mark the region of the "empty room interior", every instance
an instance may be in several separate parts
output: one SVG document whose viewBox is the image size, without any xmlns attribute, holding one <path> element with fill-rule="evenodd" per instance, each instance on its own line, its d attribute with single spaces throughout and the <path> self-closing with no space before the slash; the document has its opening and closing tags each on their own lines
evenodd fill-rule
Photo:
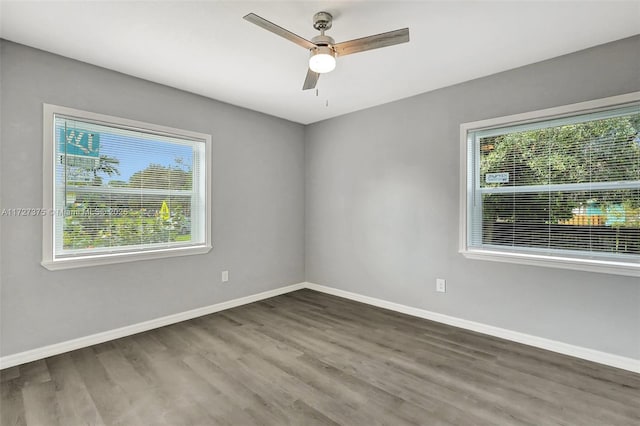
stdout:
<svg viewBox="0 0 640 426">
<path fill-rule="evenodd" d="M 640 1 L 7 1 L 0 1 L 0 425 L 640 425 Z"/>
</svg>

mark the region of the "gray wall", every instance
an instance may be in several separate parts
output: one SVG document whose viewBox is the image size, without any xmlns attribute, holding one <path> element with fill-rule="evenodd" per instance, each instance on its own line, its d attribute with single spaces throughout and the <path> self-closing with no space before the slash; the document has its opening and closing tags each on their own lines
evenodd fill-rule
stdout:
<svg viewBox="0 0 640 426">
<path fill-rule="evenodd" d="M 640 90 L 640 37 L 635 37 L 388 104 L 310 125 L 306 129 L 306 267 L 307 281 L 407 305 L 632 358 L 640 358 L 640 278 L 470 260 L 458 254 L 459 164 L 459 124 L 621 94 Z M 447 278 L 447 294 L 435 293 L 435 277 Z"/>
<path fill-rule="evenodd" d="M 52 272 L 41 266 L 42 223 L 39 217 L 2 217 L 0 331 L 2 339 L 1 355 L 7 355 L 283 286 L 304 281 L 304 127 L 300 125 L 12 43 L 2 41 L 0 57 L 1 111 L 0 173 L 2 208 L 42 206 L 42 102 L 49 103 L 211 134 L 213 138 L 213 251 L 202 255 Z M 230 283 L 220 284 L 220 271 L 230 270 Z"/>
</svg>

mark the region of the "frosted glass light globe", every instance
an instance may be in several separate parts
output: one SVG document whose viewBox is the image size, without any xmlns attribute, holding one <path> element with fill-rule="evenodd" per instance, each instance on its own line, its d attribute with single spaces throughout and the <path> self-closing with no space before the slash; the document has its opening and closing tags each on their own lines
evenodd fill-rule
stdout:
<svg viewBox="0 0 640 426">
<path fill-rule="evenodd" d="M 319 73 L 326 73 L 330 72 L 335 69 L 336 63 L 335 54 L 331 48 L 327 46 L 322 46 L 312 51 L 311 56 L 309 60 L 309 68 L 313 71 Z"/>
</svg>

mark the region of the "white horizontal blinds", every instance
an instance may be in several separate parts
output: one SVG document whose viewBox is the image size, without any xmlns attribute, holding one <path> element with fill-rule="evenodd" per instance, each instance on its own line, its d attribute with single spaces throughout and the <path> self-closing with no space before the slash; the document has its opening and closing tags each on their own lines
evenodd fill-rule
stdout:
<svg viewBox="0 0 640 426">
<path fill-rule="evenodd" d="M 200 186 L 204 157 L 198 153 L 205 149 L 202 142 L 174 137 L 137 129 L 130 129 L 57 115 L 54 120 L 56 144 L 56 257 L 76 256 L 91 253 L 146 250 L 150 248 L 198 244 L 203 241 L 203 233 L 198 229 L 203 219 L 193 220 L 197 216 L 204 216 L 204 199 L 196 193 Z"/>
<path fill-rule="evenodd" d="M 207 195 L 206 180 L 206 155 L 204 142 L 193 145 L 193 156 L 192 163 L 193 175 L 192 184 L 193 186 L 191 198 L 191 237 L 192 241 L 202 243 L 206 241 L 205 231 L 207 214 L 206 209 L 207 204 L 206 199 Z"/>
<path fill-rule="evenodd" d="M 640 108 L 633 106 L 610 111 L 500 129 L 492 129 L 475 132 L 470 143 L 474 150 L 473 179 L 473 198 L 470 203 L 472 222 L 469 244 L 473 247 L 500 248 L 553 252 L 574 252 L 591 257 L 624 256 L 640 256 Z"/>
</svg>

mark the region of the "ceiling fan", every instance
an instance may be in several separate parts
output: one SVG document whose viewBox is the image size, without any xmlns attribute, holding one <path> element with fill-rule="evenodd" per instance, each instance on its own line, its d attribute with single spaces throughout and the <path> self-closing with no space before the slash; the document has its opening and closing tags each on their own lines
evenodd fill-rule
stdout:
<svg viewBox="0 0 640 426">
<path fill-rule="evenodd" d="M 337 57 L 407 42 L 409 41 L 409 29 L 406 28 L 338 43 L 324 33 L 332 27 L 332 15 L 327 12 L 318 12 L 313 17 L 313 27 L 321 33 L 310 41 L 287 30 L 253 13 L 247 14 L 244 19 L 305 48 L 310 51 L 309 68 L 303 86 L 303 90 L 313 89 L 316 85 L 320 74 L 332 71 L 335 67 Z"/>
</svg>

